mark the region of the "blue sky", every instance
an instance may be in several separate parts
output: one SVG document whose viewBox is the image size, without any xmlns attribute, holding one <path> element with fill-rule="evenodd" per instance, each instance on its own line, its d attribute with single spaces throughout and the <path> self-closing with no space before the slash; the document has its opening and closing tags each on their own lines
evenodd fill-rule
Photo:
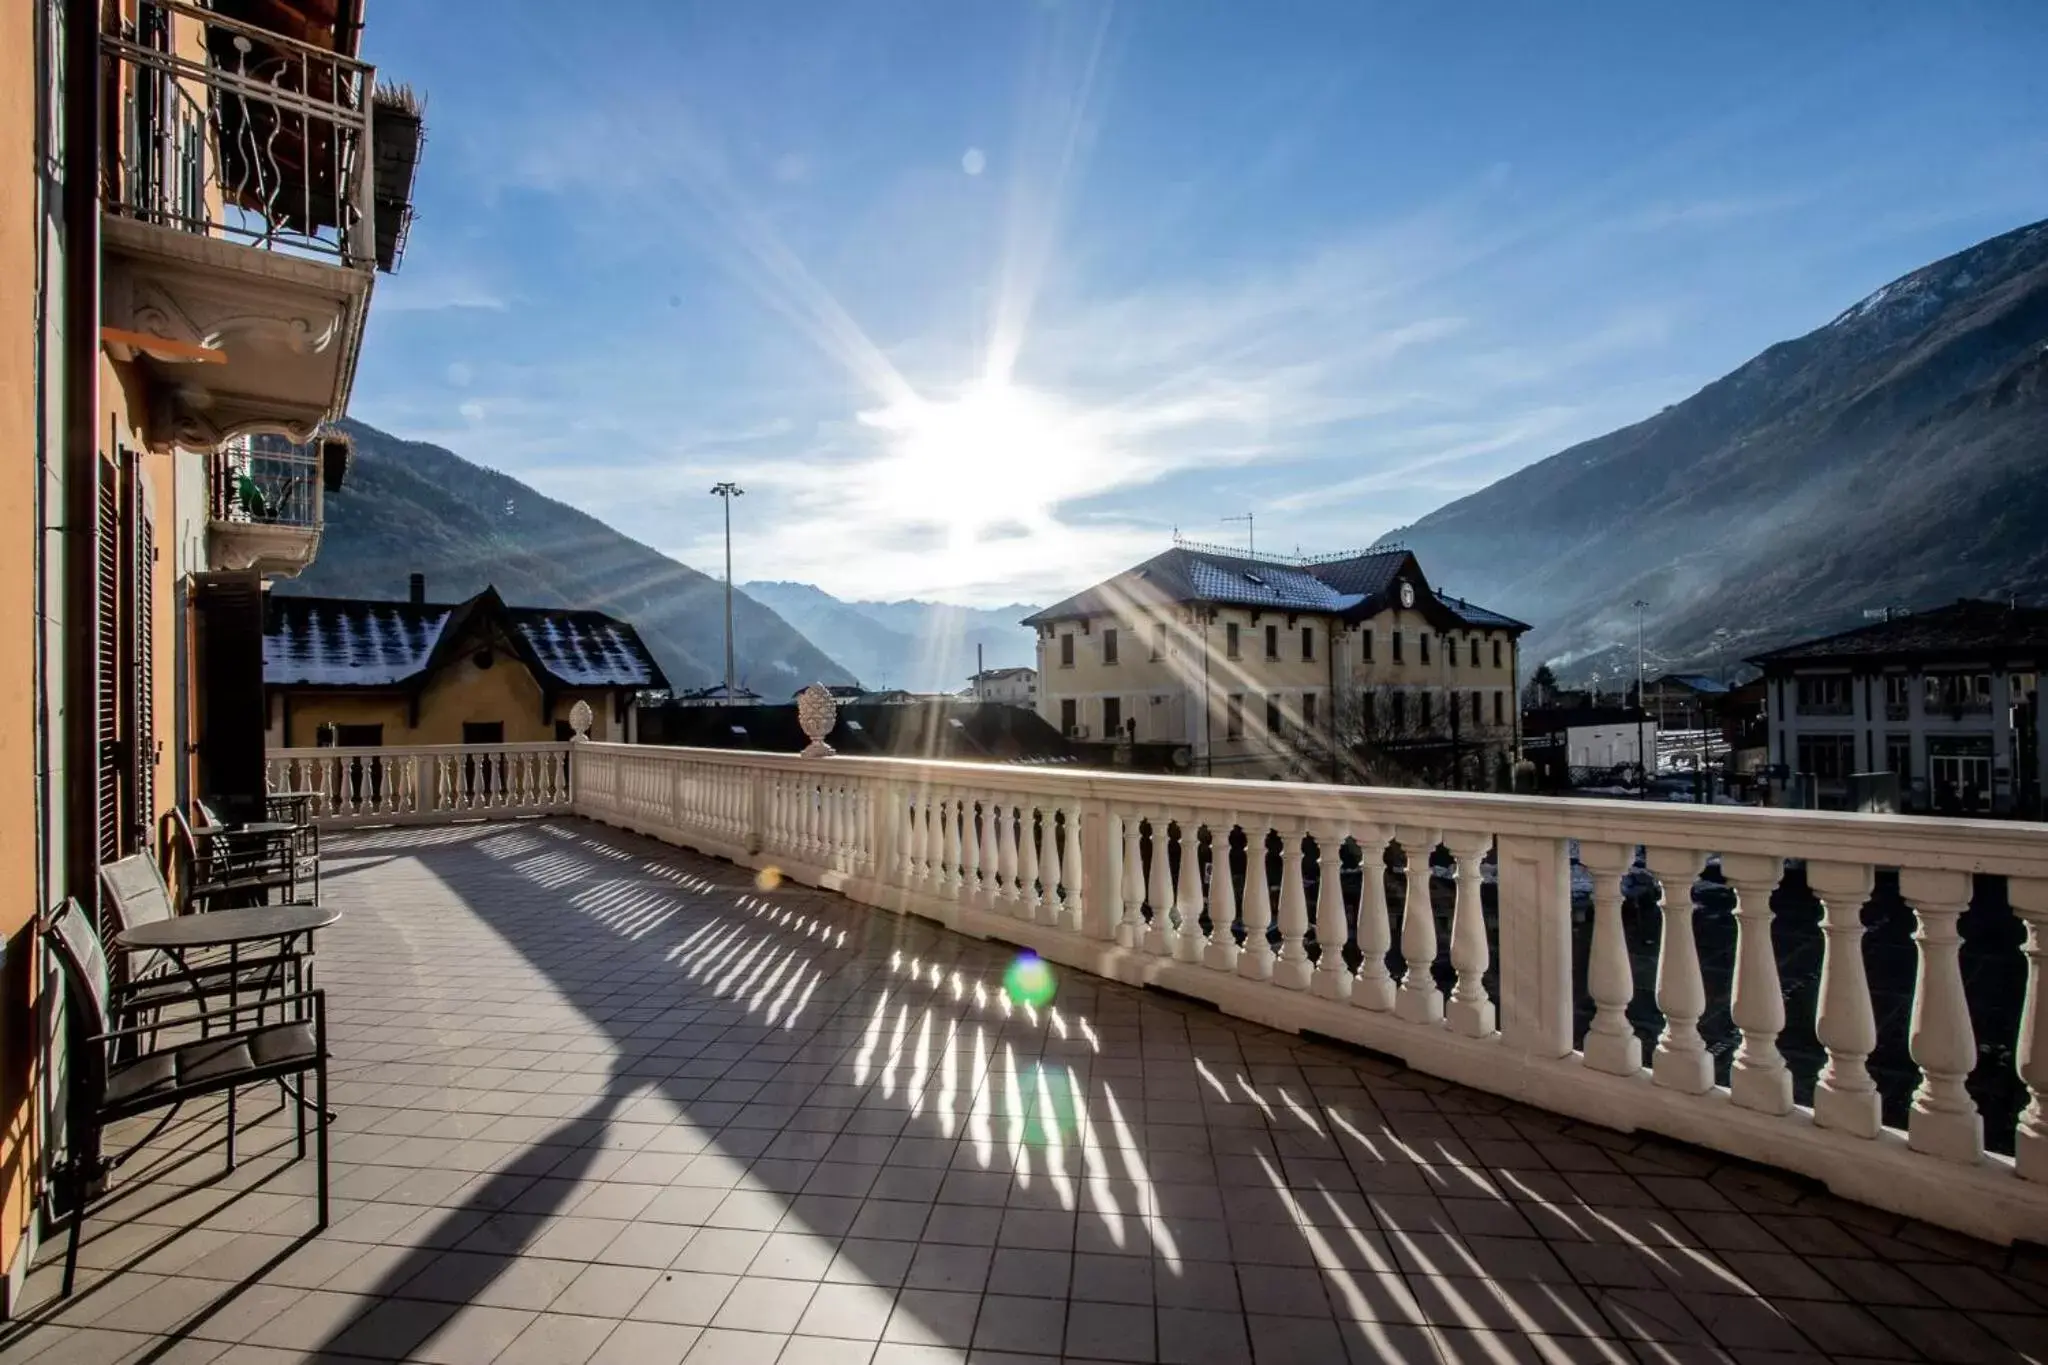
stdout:
<svg viewBox="0 0 2048 1365">
<path fill-rule="evenodd" d="M 507 472 L 687 562 L 716 571 L 720 522 L 710 483 L 735 478 L 737 576 L 811 580 L 842 596 L 920 596 L 980 604 L 1051 598 L 1163 548 L 1172 532 L 1229 541 L 1253 511 L 1262 547 L 1354 547 L 1561 447 L 1657 412 L 1775 341 L 1813 329 L 1891 277 L 2048 212 L 2048 24 L 2035 0 L 1694 5 L 1024 0 L 529 4 L 514 0 L 388 0 L 372 7 L 366 56 L 427 93 L 429 140 L 403 272 L 380 282 L 352 412 Z"/>
</svg>

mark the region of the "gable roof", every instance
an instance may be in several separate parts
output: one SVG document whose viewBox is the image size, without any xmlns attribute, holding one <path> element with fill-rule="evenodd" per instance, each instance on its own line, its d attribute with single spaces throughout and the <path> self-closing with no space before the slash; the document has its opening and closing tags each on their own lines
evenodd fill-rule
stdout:
<svg viewBox="0 0 2048 1365">
<path fill-rule="evenodd" d="M 506 606 L 493 587 L 464 602 L 447 604 L 269 594 L 264 639 L 264 681 L 267 686 L 398 688 L 416 685 L 448 662 L 477 629 L 494 625 L 544 685 L 567 688 L 666 688 L 663 672 L 630 624 L 596 611 Z"/>
<path fill-rule="evenodd" d="M 1022 624 L 1033 627 L 1101 615 L 1156 609 L 1173 604 L 1199 603 L 1327 614 L 1352 622 L 1370 617 L 1391 605 L 1396 587 L 1405 578 L 1417 587 L 1416 609 L 1440 626 L 1527 631 L 1526 623 L 1433 591 L 1412 552 L 1397 547 L 1326 559 L 1284 559 L 1252 556 L 1187 544 L 1178 544 L 1143 563 L 1025 618 Z"/>
<path fill-rule="evenodd" d="M 1693 673 L 1672 673 L 1653 680 L 1647 685 L 1652 689 L 1673 686 L 1704 694 L 1721 694 L 1730 691 L 1729 685 L 1709 675 Z"/>
<path fill-rule="evenodd" d="M 2048 608 L 2019 606 L 1983 599 L 1962 599 L 1950 605 L 1779 648 L 1750 658 L 1750 662 L 1767 667 L 1808 661 L 1845 663 L 1856 660 L 1909 662 L 1964 661 L 1994 662 L 2015 658 L 2048 661 Z"/>
</svg>

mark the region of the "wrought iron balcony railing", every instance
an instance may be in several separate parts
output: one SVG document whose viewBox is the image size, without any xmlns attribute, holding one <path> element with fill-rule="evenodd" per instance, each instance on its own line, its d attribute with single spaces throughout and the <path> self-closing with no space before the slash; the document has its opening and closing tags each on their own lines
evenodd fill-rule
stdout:
<svg viewBox="0 0 2048 1365">
<path fill-rule="evenodd" d="M 175 0 L 138 0 L 133 21 L 101 34 L 103 77 L 116 123 L 104 149 L 103 202 L 109 213 L 264 249 L 332 259 L 357 270 L 395 263 L 397 221 L 379 234 L 371 149 L 375 71 L 365 63 Z"/>
<path fill-rule="evenodd" d="M 216 523 L 286 527 L 319 528 L 323 514 L 323 441 L 299 444 L 277 434 L 234 438 L 221 448 L 213 460 L 211 520 Z"/>
</svg>

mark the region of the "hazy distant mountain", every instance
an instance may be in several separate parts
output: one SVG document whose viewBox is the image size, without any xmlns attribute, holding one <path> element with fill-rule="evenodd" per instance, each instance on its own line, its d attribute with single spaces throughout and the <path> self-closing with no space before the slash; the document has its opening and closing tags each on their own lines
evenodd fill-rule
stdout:
<svg viewBox="0 0 2048 1365">
<path fill-rule="evenodd" d="M 743 584 L 745 592 L 776 611 L 871 688 L 903 688 L 915 691 L 957 691 L 975 670 L 977 645 L 988 668 L 1034 665 L 1035 646 L 1031 632 L 1017 623 L 1038 609 L 1025 603 L 985 610 L 920 601 L 842 601 L 809 583 L 761 581 Z"/>
<path fill-rule="evenodd" d="M 356 421 L 343 424 L 356 440 L 355 457 L 344 488 L 326 499 L 326 525 L 318 557 L 302 577 L 277 583 L 279 592 L 390 598 L 404 597 L 409 572 L 424 572 L 430 601 L 458 601 L 493 583 L 512 605 L 565 606 L 605 611 L 633 623 L 678 690 L 723 680 L 723 585 L 510 478 L 427 443 L 405 441 Z M 735 598 L 735 649 L 740 679 L 766 695 L 782 699 L 812 681 L 851 682 L 852 676 L 774 612 L 740 593 Z"/>
<path fill-rule="evenodd" d="M 1650 667 L 1713 666 L 1788 640 L 1856 625 L 1867 608 L 1935 605 L 1964 595 L 2041 600 L 2048 592 L 2048 221 L 1999 236 L 1892 282 L 1807 336 L 1776 345 L 1722 379 L 1655 416 L 1532 465 L 1389 535 L 1414 549 L 1436 583 L 1533 623 L 1525 660 L 1563 659 L 1567 677 L 1601 666 L 1633 671 L 1636 599 L 1645 600 Z"/>
</svg>

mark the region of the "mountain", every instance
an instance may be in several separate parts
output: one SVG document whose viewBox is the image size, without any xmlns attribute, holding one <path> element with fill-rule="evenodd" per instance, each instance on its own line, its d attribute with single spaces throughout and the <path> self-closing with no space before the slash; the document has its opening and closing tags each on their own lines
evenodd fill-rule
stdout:
<svg viewBox="0 0 2048 1365">
<path fill-rule="evenodd" d="M 437 445 L 403 440 L 353 420 L 343 423 L 356 445 L 346 485 L 325 499 L 326 519 L 319 555 L 304 575 L 275 585 L 279 592 L 384 598 L 404 597 L 409 572 L 424 572 L 430 600 L 455 602 L 493 583 L 508 603 L 521 606 L 563 606 L 601 610 L 633 623 L 677 690 L 722 681 L 724 585 L 505 475 L 480 467 Z M 773 611 L 741 593 L 734 596 L 736 670 L 741 680 L 770 698 L 783 699 L 808 682 L 849 683 L 853 677 Z"/>
<path fill-rule="evenodd" d="M 1634 667 L 1636 600 L 1644 600 L 1649 668 L 1714 667 L 1790 640 L 1856 625 L 1869 608 L 1936 605 L 1963 596 L 2041 598 L 2048 593 L 2048 220 L 1994 238 L 1893 281 L 1808 335 L 1773 346 L 1730 374 L 1647 420 L 1560 452 L 1388 535 L 1416 552 L 1436 583 L 1535 624 L 1524 646 L 1525 671 L 1548 658 L 1567 677 Z"/>
<path fill-rule="evenodd" d="M 871 687 L 933 692 L 960 690 L 974 671 L 978 645 L 988 668 L 1035 665 L 1035 644 L 1031 632 L 1017 623 L 1038 609 L 1023 603 L 989 610 L 922 601 L 844 601 L 805 583 L 762 581 L 742 585 L 749 595 L 771 607 Z"/>
</svg>

